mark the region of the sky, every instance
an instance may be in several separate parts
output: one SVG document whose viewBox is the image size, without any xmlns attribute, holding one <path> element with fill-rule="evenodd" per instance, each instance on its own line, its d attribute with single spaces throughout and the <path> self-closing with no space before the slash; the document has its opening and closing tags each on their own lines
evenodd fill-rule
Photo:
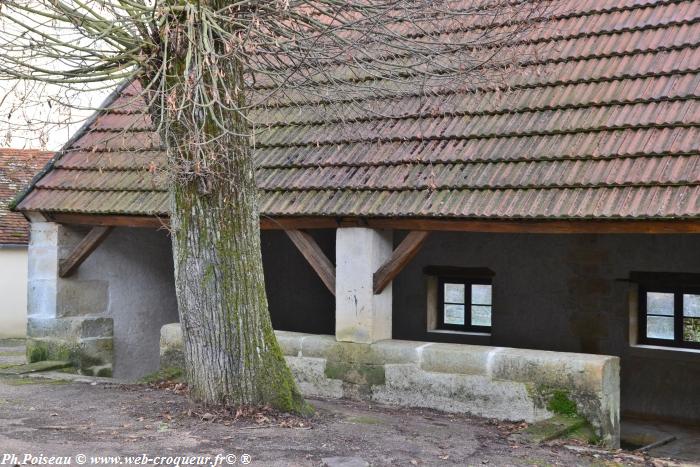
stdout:
<svg viewBox="0 0 700 467">
<path fill-rule="evenodd" d="M 47 87 L 40 91 L 36 89 L 28 89 L 19 83 L 11 81 L 0 82 L 0 147 L 7 147 L 23 149 L 45 149 L 55 151 L 60 149 L 66 142 L 94 112 L 112 90 L 106 89 L 90 92 L 83 92 L 67 95 L 59 88 Z M 59 101 L 69 102 L 69 105 L 62 105 Z"/>
</svg>

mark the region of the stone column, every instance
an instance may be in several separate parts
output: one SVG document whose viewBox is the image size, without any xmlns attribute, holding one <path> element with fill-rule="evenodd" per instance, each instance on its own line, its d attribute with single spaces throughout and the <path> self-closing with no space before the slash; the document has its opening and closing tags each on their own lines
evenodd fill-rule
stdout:
<svg viewBox="0 0 700 467">
<path fill-rule="evenodd" d="M 86 374 L 111 375 L 113 336 L 113 319 L 107 316 L 109 300 L 107 281 L 81 281 L 79 274 L 65 279 L 58 277 L 59 261 L 66 257 L 82 237 L 83 233 L 52 222 L 31 221 L 30 240 L 28 251 L 27 357 L 30 362 L 46 360 L 69 360 Z"/>
<path fill-rule="evenodd" d="M 27 314 L 29 319 L 56 318 L 58 267 L 58 251 L 59 225 L 51 222 L 31 222 L 30 241 L 28 248 L 28 289 Z"/>
<path fill-rule="evenodd" d="M 392 232 L 365 228 L 338 228 L 336 235 L 336 339 L 340 341 L 360 343 L 369 343 L 392 338 L 392 285 L 388 285 L 381 294 L 375 295 L 373 291 L 373 273 L 391 256 L 393 249 Z"/>
</svg>

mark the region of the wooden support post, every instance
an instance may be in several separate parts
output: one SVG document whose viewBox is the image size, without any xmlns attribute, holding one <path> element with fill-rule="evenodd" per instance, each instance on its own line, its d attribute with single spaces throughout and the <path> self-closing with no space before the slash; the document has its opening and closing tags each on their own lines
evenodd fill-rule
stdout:
<svg viewBox="0 0 700 467">
<path fill-rule="evenodd" d="M 391 256 L 373 275 L 373 290 L 375 294 L 381 293 L 384 289 L 400 272 L 418 252 L 430 233 L 426 231 L 414 231 L 409 233 L 394 251 Z"/>
<path fill-rule="evenodd" d="M 74 249 L 66 259 L 61 261 L 59 265 L 59 277 L 67 277 L 74 273 L 82 263 L 102 242 L 112 230 L 114 227 L 104 226 L 97 226 L 92 228 Z"/>
<path fill-rule="evenodd" d="M 336 276 L 335 267 L 323 252 L 311 235 L 306 232 L 299 230 L 285 230 L 286 233 L 298 249 L 321 279 L 330 292 L 335 296 L 335 282 Z"/>
</svg>

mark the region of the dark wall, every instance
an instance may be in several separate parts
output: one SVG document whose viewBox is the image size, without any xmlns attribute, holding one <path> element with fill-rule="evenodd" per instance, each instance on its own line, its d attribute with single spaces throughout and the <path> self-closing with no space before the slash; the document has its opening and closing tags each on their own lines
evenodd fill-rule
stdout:
<svg viewBox="0 0 700 467">
<path fill-rule="evenodd" d="M 335 299 L 285 233 L 281 231 L 263 231 L 261 235 L 264 268 L 267 292 L 273 327 L 279 330 L 335 335 Z M 331 261 L 335 261 L 335 230 L 314 230 L 311 234 Z"/>
<path fill-rule="evenodd" d="M 631 348 L 629 344 L 629 301 L 630 283 L 617 280 L 628 278 L 630 271 L 700 272 L 700 235 L 551 235 L 434 233 L 414 259 L 395 280 L 393 286 L 394 338 L 399 339 L 475 343 L 524 348 L 617 355 L 622 358 L 622 412 L 645 414 L 700 422 L 700 354 Z M 494 307 L 492 337 L 486 340 L 426 332 L 426 279 L 422 270 L 427 265 L 439 265 L 490 268 L 495 272 L 493 294 Z M 394 242 L 399 243 L 403 235 L 397 234 Z"/>
</svg>

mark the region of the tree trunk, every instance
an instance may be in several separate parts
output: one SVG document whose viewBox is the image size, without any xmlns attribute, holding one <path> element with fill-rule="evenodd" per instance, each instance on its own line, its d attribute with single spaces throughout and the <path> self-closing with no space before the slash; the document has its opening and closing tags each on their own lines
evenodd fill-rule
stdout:
<svg viewBox="0 0 700 467">
<path fill-rule="evenodd" d="M 242 65 L 232 59 L 209 68 L 203 64 L 196 88 L 186 76 L 184 55 L 175 49 L 167 66 L 167 104 L 154 113 L 162 112 L 165 124 L 161 132 L 167 148 L 170 173 L 171 223 L 177 299 L 184 340 L 186 375 L 192 398 L 205 404 L 248 405 L 270 405 L 283 411 L 307 413 L 310 407 L 304 402 L 281 352 L 272 328 L 265 290 L 262 264 L 257 190 L 246 122 L 240 109 L 244 108 Z M 216 85 L 217 78 L 230 84 L 224 88 Z M 215 104 L 204 108 L 204 101 L 210 101 Z"/>
</svg>

